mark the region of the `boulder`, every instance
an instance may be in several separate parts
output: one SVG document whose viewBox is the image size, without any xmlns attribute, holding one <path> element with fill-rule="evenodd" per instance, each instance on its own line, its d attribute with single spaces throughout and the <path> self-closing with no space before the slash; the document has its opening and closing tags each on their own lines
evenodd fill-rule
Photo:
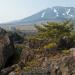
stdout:
<svg viewBox="0 0 75 75">
<path fill-rule="evenodd" d="M 23 64 L 23 63 L 26 64 L 26 62 L 31 60 L 34 56 L 34 51 L 30 49 L 23 49 L 21 53 L 20 59 L 20 63 Z"/>
<path fill-rule="evenodd" d="M 70 51 L 71 55 L 75 57 L 75 48 L 70 48 Z"/>
<path fill-rule="evenodd" d="M 0 75 L 9 75 L 7 74 L 12 75 L 13 75 L 13 72 L 15 68 L 15 66 L 10 66 L 12 67 L 9 67 L 2 69 Z"/>
</svg>

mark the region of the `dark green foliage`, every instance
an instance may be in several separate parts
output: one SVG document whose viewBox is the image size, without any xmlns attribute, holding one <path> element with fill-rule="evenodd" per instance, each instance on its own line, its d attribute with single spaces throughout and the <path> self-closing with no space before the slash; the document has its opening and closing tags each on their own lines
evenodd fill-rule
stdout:
<svg viewBox="0 0 75 75">
<path fill-rule="evenodd" d="M 13 39 L 15 43 L 21 43 L 25 40 L 24 39 L 23 37 L 19 35 L 20 34 L 16 32 L 14 33 L 13 34 Z"/>
<path fill-rule="evenodd" d="M 75 40 L 71 37 L 73 32 L 73 23 L 69 20 L 62 22 L 47 22 L 47 24 L 43 24 L 40 26 L 34 26 L 37 28 L 38 32 L 37 38 L 38 37 L 43 39 L 47 39 L 52 40 L 50 41 L 56 43 L 60 50 L 60 48 L 63 49 L 61 48 L 65 49 L 63 48 L 69 48 L 73 47 L 74 41 Z"/>
<path fill-rule="evenodd" d="M 21 53 L 23 48 L 21 46 L 17 45 L 15 47 L 15 51 L 14 58 L 14 60 L 15 58 L 14 63 L 18 63 L 19 62 Z"/>
<path fill-rule="evenodd" d="M 66 49 L 67 48 L 68 49 L 72 47 L 74 47 L 75 42 L 74 41 L 72 38 L 68 38 L 64 37 L 66 38 L 61 38 L 58 43 L 58 49 Z"/>
</svg>

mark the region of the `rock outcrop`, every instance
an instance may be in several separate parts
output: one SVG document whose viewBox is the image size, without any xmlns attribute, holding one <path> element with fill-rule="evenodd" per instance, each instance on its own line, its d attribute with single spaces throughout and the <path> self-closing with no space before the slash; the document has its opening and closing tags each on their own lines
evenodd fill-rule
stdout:
<svg viewBox="0 0 75 75">
<path fill-rule="evenodd" d="M 21 56 L 21 62 L 17 64 L 17 67 L 16 66 L 16 65 L 15 65 L 11 67 L 9 67 L 1 71 L 3 73 L 5 74 L 3 75 L 36 75 L 34 74 L 39 75 L 75 75 L 75 58 L 73 54 L 72 55 L 73 52 L 72 51 L 75 51 L 72 49 L 71 48 L 71 54 L 67 56 L 63 56 L 58 58 L 53 58 L 55 59 L 51 58 L 53 59 L 46 57 L 41 57 L 43 58 L 42 63 L 39 67 L 35 67 L 32 69 L 28 71 L 25 71 L 24 69 L 26 62 L 32 59 L 34 59 L 32 58 L 36 55 L 35 54 L 32 50 L 25 49 L 27 50 L 23 50 Z M 15 70 L 16 68 L 17 70 L 18 71 Z"/>
<path fill-rule="evenodd" d="M 0 29 L 0 70 L 4 67 L 9 58 L 14 54 L 15 49 L 14 48 L 13 39 L 12 35 L 8 35 L 10 34 L 8 33 L 4 30 L 1 28 Z"/>
<path fill-rule="evenodd" d="M 26 64 L 26 62 L 31 60 L 32 58 L 33 60 L 34 55 L 34 51 L 32 50 L 27 49 L 23 49 L 21 53 L 20 60 L 22 63 Z"/>
</svg>

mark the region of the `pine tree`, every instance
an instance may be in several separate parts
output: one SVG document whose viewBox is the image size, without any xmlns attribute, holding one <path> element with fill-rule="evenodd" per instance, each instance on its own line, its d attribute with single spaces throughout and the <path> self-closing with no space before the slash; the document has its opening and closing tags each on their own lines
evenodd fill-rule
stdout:
<svg viewBox="0 0 75 75">
<path fill-rule="evenodd" d="M 38 31 L 38 37 L 44 39 L 51 39 L 52 41 L 57 43 L 61 38 L 68 37 L 66 38 L 70 37 L 71 33 L 73 30 L 73 23 L 69 20 L 62 22 L 48 22 L 45 24 L 43 24 L 39 26 L 35 25 L 37 26 L 35 26 Z"/>
</svg>

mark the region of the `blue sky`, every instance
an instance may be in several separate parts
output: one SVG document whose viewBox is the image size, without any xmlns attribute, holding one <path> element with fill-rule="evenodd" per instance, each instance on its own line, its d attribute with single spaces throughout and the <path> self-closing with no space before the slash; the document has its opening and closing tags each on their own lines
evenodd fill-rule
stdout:
<svg viewBox="0 0 75 75">
<path fill-rule="evenodd" d="M 45 9 L 49 7 L 58 6 L 64 6 L 71 7 L 75 7 L 75 0 L 0 0 L 0 23 L 5 22 L 7 22 L 15 20 L 24 18 L 38 12 L 41 10 Z"/>
</svg>

